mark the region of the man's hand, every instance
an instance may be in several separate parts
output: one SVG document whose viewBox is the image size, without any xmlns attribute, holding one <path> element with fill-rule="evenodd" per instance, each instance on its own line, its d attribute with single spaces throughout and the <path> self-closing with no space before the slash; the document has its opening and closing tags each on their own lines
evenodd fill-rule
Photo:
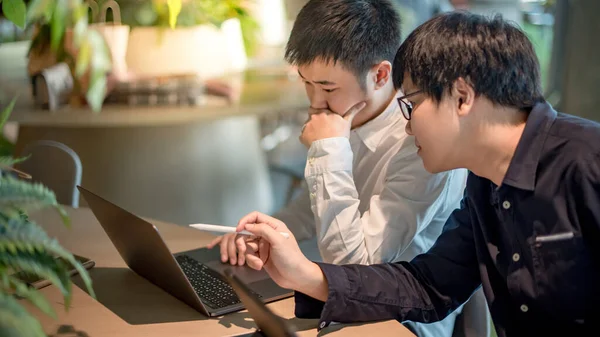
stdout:
<svg viewBox="0 0 600 337">
<path fill-rule="evenodd" d="M 319 300 L 323 301 L 327 300 L 327 283 L 321 270 L 317 265 L 307 259 L 302 253 L 293 235 L 283 222 L 258 212 L 253 212 L 241 219 L 238 224 L 237 231 L 248 230 L 256 236 L 246 238 L 247 249 L 246 254 L 247 265 L 256 270 L 264 268 L 274 281 L 280 286 L 284 288 L 297 290 Z M 291 236 L 287 239 L 278 232 L 286 232 Z"/>
<path fill-rule="evenodd" d="M 246 244 L 244 239 L 241 235 L 233 234 L 226 234 L 226 235 L 218 237 L 211 242 L 207 247 L 207 248 L 211 249 L 218 244 L 220 244 L 220 248 L 221 260 L 224 263 L 229 262 L 232 266 L 237 264 L 241 266 L 244 265 L 245 261 Z"/>
<path fill-rule="evenodd" d="M 343 117 L 326 109 L 315 110 L 317 109 L 310 109 L 309 113 L 310 117 L 304 125 L 301 133 L 300 140 L 308 149 L 314 141 L 327 138 L 340 137 L 345 137 L 349 139 L 352 122 L 355 116 L 366 106 L 366 102 L 360 102 L 352 107 L 345 113 Z"/>
</svg>

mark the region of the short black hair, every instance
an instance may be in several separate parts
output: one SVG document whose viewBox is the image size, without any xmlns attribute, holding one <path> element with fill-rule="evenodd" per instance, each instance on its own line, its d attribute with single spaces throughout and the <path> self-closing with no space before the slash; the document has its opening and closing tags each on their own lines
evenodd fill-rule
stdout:
<svg viewBox="0 0 600 337">
<path fill-rule="evenodd" d="M 392 63 L 396 52 L 401 42 L 400 23 L 399 15 L 393 5 L 387 0 L 310 0 L 300 11 L 296 19 L 285 50 L 285 60 L 291 64 L 298 66 L 308 65 L 317 59 L 335 64 L 339 61 L 342 66 L 356 75 L 362 86 L 367 72 L 373 65 L 386 60 Z"/>
<path fill-rule="evenodd" d="M 541 87 L 539 63 L 531 42 L 521 30 L 498 15 L 489 18 L 484 16 L 465 12 L 451 12 L 436 16 L 418 27 L 407 37 L 400 47 L 394 61 L 393 81 L 396 88 L 400 88 L 406 73 L 418 89 L 422 90 L 436 102 L 440 102 L 444 93 L 449 93 L 454 82 L 462 76 L 473 87 L 477 96 L 482 95 L 495 104 L 527 111 L 536 103 L 544 100 Z"/>
</svg>

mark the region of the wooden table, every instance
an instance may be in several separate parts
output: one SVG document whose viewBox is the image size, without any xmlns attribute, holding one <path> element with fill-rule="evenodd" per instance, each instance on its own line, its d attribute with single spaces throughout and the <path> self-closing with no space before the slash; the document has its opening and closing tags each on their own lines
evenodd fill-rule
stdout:
<svg viewBox="0 0 600 337">
<path fill-rule="evenodd" d="M 69 230 L 63 226 L 58 216 L 54 211 L 46 210 L 33 214 L 31 218 L 43 227 L 50 236 L 56 237 L 63 246 L 76 254 L 91 258 L 96 262 L 96 266 L 90 270 L 97 301 L 87 294 L 79 277 L 74 277 L 73 300 L 69 311 L 65 313 L 62 296 L 56 287 L 50 286 L 41 290 L 57 312 L 58 321 L 46 316 L 27 304 L 27 308 L 33 311 L 39 319 L 47 334 L 58 336 L 223 336 L 252 331 L 255 327 L 248 313 L 244 311 L 230 314 L 219 318 L 208 318 L 131 271 L 127 267 L 90 210 L 86 208 L 69 209 L 73 227 Z M 183 251 L 200 247 L 208 243 L 212 235 L 188 228 L 155 221 L 150 221 L 155 224 L 172 252 Z M 329 326 L 317 335 L 362 336 L 372 335 L 385 336 L 414 336 L 396 320 L 366 324 Z M 293 314 L 294 304 L 293 297 L 267 305 L 275 312 L 297 328 L 300 336 L 316 336 L 317 320 L 306 320 L 295 318 Z"/>
</svg>

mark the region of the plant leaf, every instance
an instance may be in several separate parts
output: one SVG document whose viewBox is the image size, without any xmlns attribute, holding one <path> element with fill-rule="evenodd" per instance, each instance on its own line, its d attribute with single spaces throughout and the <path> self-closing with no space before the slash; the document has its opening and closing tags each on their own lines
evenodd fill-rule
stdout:
<svg viewBox="0 0 600 337">
<path fill-rule="evenodd" d="M 67 20 L 67 16 L 69 9 L 68 5 L 66 0 L 55 0 L 56 4 L 53 11 L 50 23 L 51 27 L 51 48 L 53 51 L 57 51 L 61 44 L 63 40 L 64 34 L 66 30 Z"/>
<path fill-rule="evenodd" d="M 79 77 L 83 76 L 87 70 L 89 66 L 91 57 L 91 47 L 89 41 L 85 40 L 82 40 L 80 46 L 77 57 L 75 72 L 76 76 Z"/>
<path fill-rule="evenodd" d="M 0 157 L 12 157 L 14 153 L 15 145 L 16 144 L 14 144 L 4 137 L 4 135 L 0 135 Z"/>
<path fill-rule="evenodd" d="M 43 185 L 39 183 L 33 183 L 26 181 L 16 179 L 10 176 L 0 177 L 0 211 L 6 215 L 14 217 L 19 216 L 19 210 L 35 210 L 50 206 L 57 207 L 58 205 L 55 194 Z"/>
<path fill-rule="evenodd" d="M 38 320 L 33 317 L 30 313 L 26 311 L 14 297 L 0 292 L 0 336 L 7 337 L 19 337 L 24 336 L 41 337 L 45 337 L 45 334 Z"/>
<path fill-rule="evenodd" d="M 47 253 L 39 253 L 31 254 L 17 248 L 14 252 L 9 250 L 9 254 L 3 254 L 0 258 L 0 263 L 17 271 L 21 271 L 41 277 L 50 281 L 59 289 L 65 298 L 66 303 L 70 302 L 71 290 L 71 282 L 69 274 L 65 266 L 60 264 L 52 256 Z M 10 247 L 11 243 L 5 238 L 0 238 L 0 245 Z M 46 248 L 44 245 L 39 248 Z M 12 245 L 16 247 L 13 243 Z"/>
<path fill-rule="evenodd" d="M 5 156 L 0 156 L 0 168 L 5 168 L 3 169 L 9 168 L 15 164 L 23 162 L 30 158 L 29 154 L 27 157 L 18 158 L 14 158 Z"/>
<path fill-rule="evenodd" d="M 91 77 L 90 86 L 86 94 L 86 98 L 92 110 L 96 113 L 100 111 L 105 97 L 107 82 L 106 75 L 105 77 L 104 72 L 94 71 Z"/>
<path fill-rule="evenodd" d="M 2 9 L 5 17 L 23 30 L 25 27 L 26 19 L 26 15 L 27 11 L 25 2 L 22 0 L 4 0 L 2 3 Z"/>
<path fill-rule="evenodd" d="M 54 205 L 55 208 L 61 217 L 63 224 L 68 228 L 70 228 L 71 224 L 70 218 L 68 214 L 65 209 L 62 206 L 58 205 Z"/>
<path fill-rule="evenodd" d="M 9 104 L 4 108 L 0 114 L 0 129 L 3 127 L 10 116 L 18 98 L 18 96 L 13 98 Z"/>
<path fill-rule="evenodd" d="M 160 0 L 152 0 L 153 9 L 155 13 L 159 16 L 164 16 L 168 10 L 168 5 L 166 6 L 164 6 L 164 1 Z"/>
<path fill-rule="evenodd" d="M 37 289 L 28 287 L 25 283 L 13 275 L 2 274 L 4 286 L 8 289 L 13 288 L 16 295 L 26 299 L 47 315 L 55 319 L 56 319 L 56 314 L 52 307 L 42 294 Z"/>
<path fill-rule="evenodd" d="M 171 29 L 175 28 L 177 22 L 177 18 L 181 11 L 182 7 L 182 1 L 180 0 L 167 0 L 167 4 L 169 12 L 169 25 Z"/>
<path fill-rule="evenodd" d="M 48 12 L 52 9 L 53 1 L 51 0 L 34 0 L 29 3 L 27 14 L 27 20 L 30 22 L 36 21 L 41 18 L 46 16 Z"/>
<path fill-rule="evenodd" d="M 106 94 L 107 84 L 106 74 L 111 70 L 111 59 L 108 48 L 104 39 L 98 31 L 94 30 L 88 30 L 87 35 L 87 40 L 90 44 L 92 50 L 91 63 L 91 70 L 89 86 L 86 94 L 86 98 L 88 103 L 92 109 L 96 113 L 100 111 Z"/>
<path fill-rule="evenodd" d="M 44 256 L 45 253 L 55 257 L 61 258 L 76 269 L 83 280 L 90 295 L 95 298 L 95 294 L 92 287 L 92 282 L 86 269 L 74 258 L 72 254 L 65 249 L 54 239 L 48 237 L 41 227 L 34 223 L 23 219 L 11 219 L 8 221 L 0 222 L 0 228 L 5 227 L 5 232 L 0 239 L 0 247 L 3 246 L 2 242 L 7 240 L 9 242 L 16 242 L 17 249 L 24 254 L 18 255 L 22 258 L 29 256 L 38 256 L 39 252 Z M 47 265 L 53 267 L 57 270 L 66 272 L 66 266 L 56 266 L 54 262 L 43 259 Z M 36 253 L 32 253 L 27 248 L 27 244 L 35 248 Z M 3 257 L 0 253 L 0 267 L 2 264 Z M 69 274 L 67 274 L 67 280 L 70 286 Z M 64 275 L 58 274 L 60 281 Z M 64 291 L 63 294 L 68 295 Z"/>
<path fill-rule="evenodd" d="M 88 28 L 87 17 L 87 15 L 76 20 L 76 22 L 73 29 L 73 39 L 74 43 L 76 46 L 80 46 L 84 38 Z"/>
<path fill-rule="evenodd" d="M 92 56 L 92 68 L 96 71 L 100 71 L 109 72 L 112 67 L 110 53 L 106 41 L 100 33 L 96 30 L 87 30 L 87 38 L 90 44 L 93 51 Z"/>
</svg>

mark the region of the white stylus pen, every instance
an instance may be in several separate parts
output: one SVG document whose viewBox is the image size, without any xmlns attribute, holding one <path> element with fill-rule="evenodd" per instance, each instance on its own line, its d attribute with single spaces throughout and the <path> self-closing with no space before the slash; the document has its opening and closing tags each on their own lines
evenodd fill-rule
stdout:
<svg viewBox="0 0 600 337">
<path fill-rule="evenodd" d="M 236 232 L 236 227 L 225 226 L 205 224 L 190 224 L 189 226 L 193 228 L 205 231 L 208 231 L 222 233 L 234 233 L 244 235 L 255 235 L 250 232 L 245 230 L 244 230 L 240 232 Z M 285 232 L 279 232 L 282 236 L 286 238 L 286 239 L 289 238 L 289 234 Z"/>
</svg>

